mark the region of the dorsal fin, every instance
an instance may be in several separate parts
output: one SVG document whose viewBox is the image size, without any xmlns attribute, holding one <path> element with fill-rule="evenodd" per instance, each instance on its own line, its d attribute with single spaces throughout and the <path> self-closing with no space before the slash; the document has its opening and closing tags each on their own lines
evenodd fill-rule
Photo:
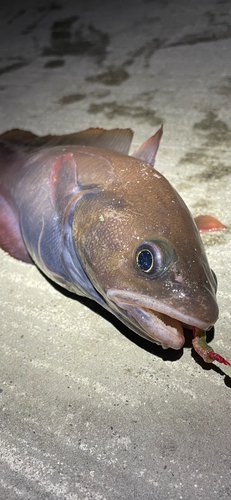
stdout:
<svg viewBox="0 0 231 500">
<path fill-rule="evenodd" d="M 136 149 L 132 155 L 132 156 L 141 160 L 147 163 L 153 167 L 155 163 L 155 159 L 163 132 L 163 124 L 158 131 L 157 130 L 156 134 L 151 137 L 146 141 L 138 148 Z"/>
<path fill-rule="evenodd" d="M 44 147 L 52 147 L 66 145 L 71 145 L 88 146 L 112 150 L 124 154 L 128 154 L 133 136 L 133 133 L 131 129 L 115 129 L 107 130 L 99 128 L 90 128 L 83 131 L 70 134 L 60 135 L 54 135 L 38 136 L 28 131 L 17 129 L 10 130 L 0 135 L 0 140 L 13 145 L 18 146 L 27 151 L 32 151 Z"/>
</svg>

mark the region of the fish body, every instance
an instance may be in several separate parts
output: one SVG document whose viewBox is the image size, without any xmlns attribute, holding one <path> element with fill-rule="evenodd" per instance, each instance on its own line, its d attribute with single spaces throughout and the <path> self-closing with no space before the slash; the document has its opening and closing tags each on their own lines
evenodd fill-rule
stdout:
<svg viewBox="0 0 231 500">
<path fill-rule="evenodd" d="M 180 349 L 184 343 L 183 326 L 194 326 L 203 330 L 209 329 L 217 320 L 216 281 L 208 263 L 197 227 L 183 200 L 162 174 L 153 167 L 162 132 L 162 128 L 129 157 L 128 152 L 132 136 L 129 130 L 104 131 L 99 129 L 93 129 L 68 136 L 39 138 L 29 133 L 17 130 L 0 135 L 0 246 L 15 258 L 34 263 L 51 279 L 72 292 L 93 299 L 115 315 L 124 323 L 141 336 L 166 348 Z"/>
</svg>

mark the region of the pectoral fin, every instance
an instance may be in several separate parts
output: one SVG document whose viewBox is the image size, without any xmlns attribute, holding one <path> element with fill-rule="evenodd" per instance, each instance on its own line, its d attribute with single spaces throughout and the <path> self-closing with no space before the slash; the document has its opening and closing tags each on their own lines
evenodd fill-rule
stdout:
<svg viewBox="0 0 231 500">
<path fill-rule="evenodd" d="M 57 158 L 54 162 L 52 166 L 50 177 L 50 197 L 53 207 L 60 203 L 63 198 L 75 190 L 77 185 L 77 172 L 76 163 L 74 159 L 72 154 L 68 153 Z"/>
</svg>

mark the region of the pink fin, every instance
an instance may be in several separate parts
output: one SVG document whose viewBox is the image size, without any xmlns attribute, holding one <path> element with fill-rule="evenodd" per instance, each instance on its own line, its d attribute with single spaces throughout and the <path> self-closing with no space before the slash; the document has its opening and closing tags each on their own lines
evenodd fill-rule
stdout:
<svg viewBox="0 0 231 500">
<path fill-rule="evenodd" d="M 27 263 L 33 263 L 31 259 L 23 242 L 19 226 L 18 221 L 11 207 L 4 198 L 0 194 L 0 247 L 5 251 L 15 258 L 23 261 Z"/>
<path fill-rule="evenodd" d="M 133 133 L 131 129 L 115 129 L 107 130 L 99 128 L 89 128 L 89 129 L 79 132 L 63 135 L 56 135 L 38 136 L 28 131 L 17 129 L 10 130 L 0 135 L 0 140 L 20 147 L 27 151 L 33 151 L 40 148 L 47 147 L 53 147 L 63 145 L 71 145 L 88 146 L 112 150 L 124 154 L 128 154 L 133 136 Z"/>
<path fill-rule="evenodd" d="M 197 216 L 194 220 L 200 233 L 211 232 L 216 231 L 227 230 L 228 228 L 215 218 L 211 216 L 207 215 L 199 215 L 201 216 Z"/>
<path fill-rule="evenodd" d="M 74 190 L 77 185 L 77 170 L 75 161 L 72 154 L 68 153 L 61 156 L 56 159 L 53 164 L 50 176 L 50 195 L 51 201 L 54 206 L 62 200 L 66 195 L 70 194 Z"/>
<path fill-rule="evenodd" d="M 162 125 L 155 135 L 154 135 L 145 142 L 137 149 L 136 149 L 132 155 L 132 156 L 137 158 L 147 163 L 153 167 L 155 163 L 155 159 L 158 149 L 163 132 L 163 125 Z"/>
</svg>

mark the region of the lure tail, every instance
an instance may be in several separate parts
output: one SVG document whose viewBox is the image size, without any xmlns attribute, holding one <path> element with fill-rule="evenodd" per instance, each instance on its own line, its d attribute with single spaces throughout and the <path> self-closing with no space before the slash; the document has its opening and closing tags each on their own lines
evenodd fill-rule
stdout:
<svg viewBox="0 0 231 500">
<path fill-rule="evenodd" d="M 211 363 L 214 361 L 216 361 L 227 366 L 227 374 L 230 378 L 231 376 L 231 363 L 229 362 L 224 358 L 220 355 L 214 352 L 214 350 L 207 344 L 206 335 L 204 331 L 197 328 L 193 327 L 193 337 L 192 343 L 195 350 L 202 358 L 206 363 Z"/>
</svg>

